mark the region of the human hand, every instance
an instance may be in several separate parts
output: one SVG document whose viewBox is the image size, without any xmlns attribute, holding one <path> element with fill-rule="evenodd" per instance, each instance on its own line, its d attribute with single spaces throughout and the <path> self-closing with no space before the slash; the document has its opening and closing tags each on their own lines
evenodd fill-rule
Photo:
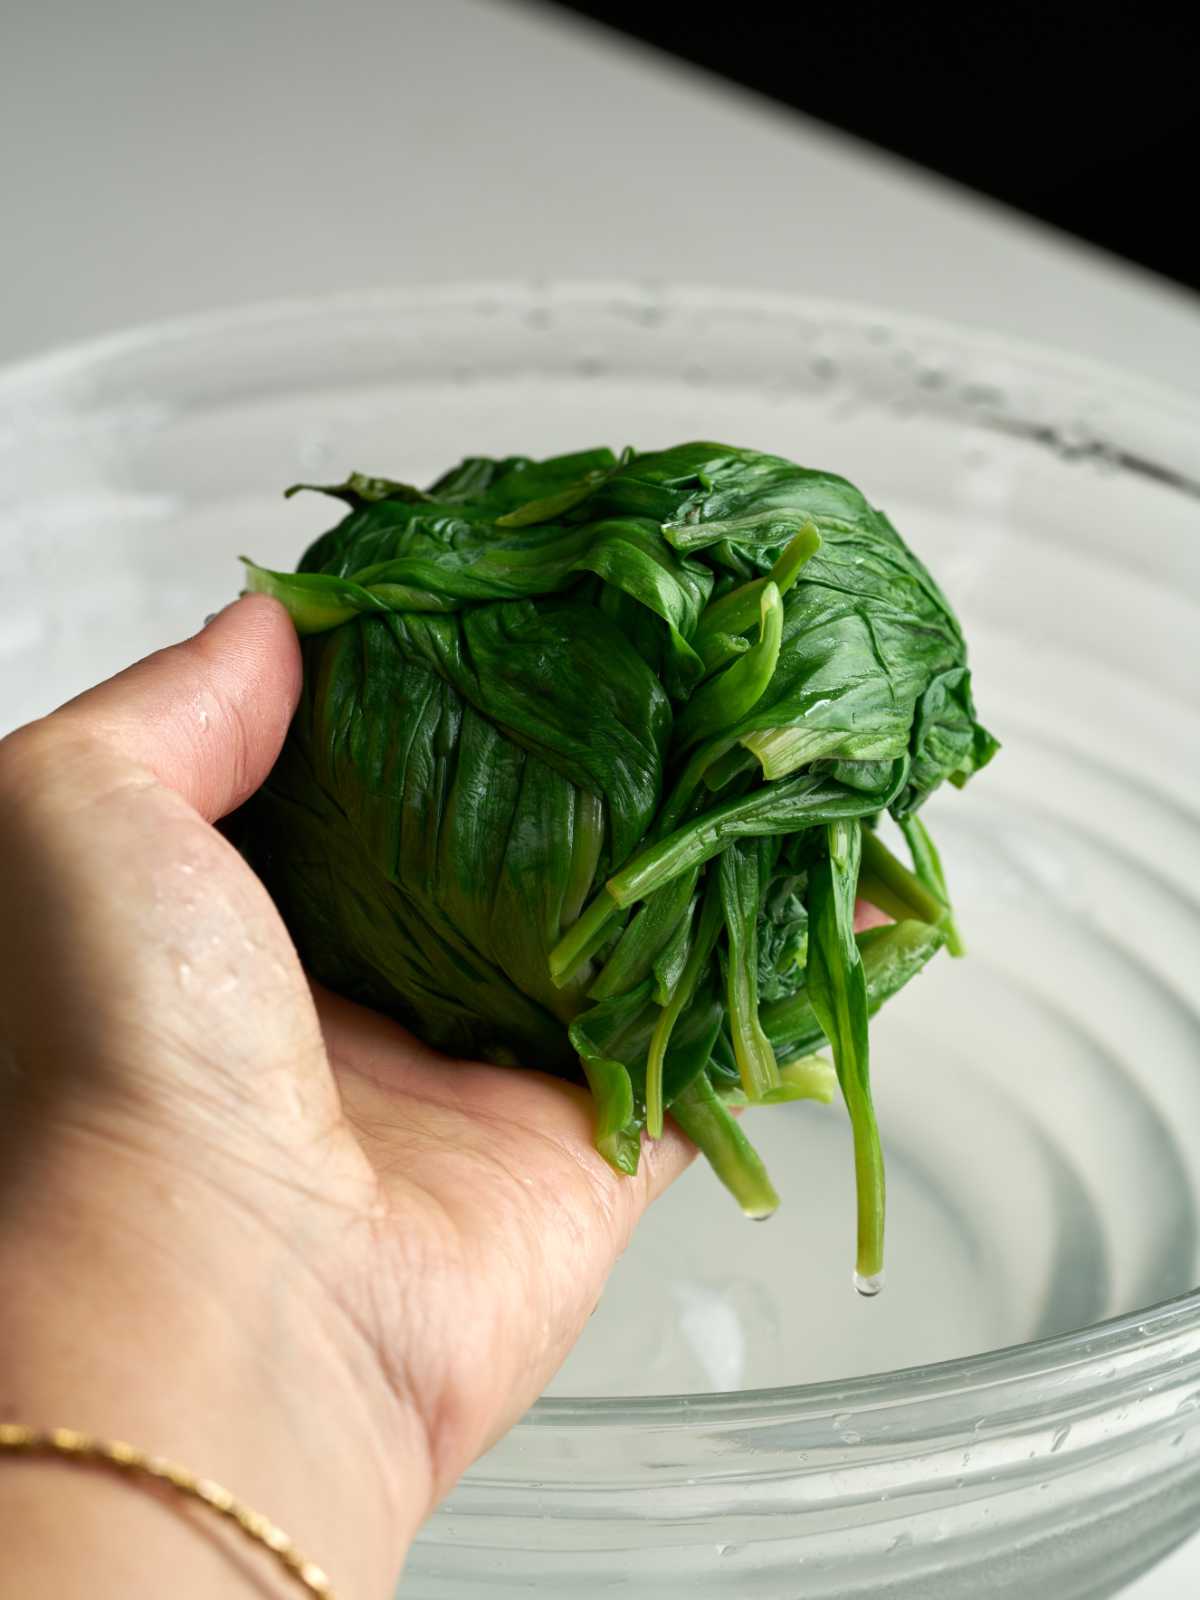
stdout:
<svg viewBox="0 0 1200 1600">
<path fill-rule="evenodd" d="M 5 1414 L 131 1438 L 221 1479 L 280 1522 L 350 1596 L 387 1595 L 414 1527 L 466 1466 L 530 1404 L 575 1340 L 644 1207 L 686 1164 L 691 1150 L 677 1132 L 646 1148 L 637 1179 L 618 1178 L 593 1149 L 587 1093 L 538 1073 L 446 1061 L 386 1020 L 309 986 L 284 927 L 260 883 L 213 824 L 254 792 L 277 755 L 299 690 L 299 654 L 290 622 L 274 601 L 251 597 L 226 610 L 197 637 L 152 657 L 0 744 L 0 1068 L 0 1273 L 15 1307 L 2 1332 Z M 163 1592 L 148 1548 L 174 1563 L 173 1594 L 276 1591 L 259 1568 L 231 1569 L 232 1551 L 109 1485 L 106 1526 L 125 1518 L 132 1540 L 122 1595 Z M 38 1573 L 41 1481 L 34 1467 L 0 1478 L 0 1494 L 21 1495 L 28 1549 L 18 1540 L 8 1572 Z M 101 1557 L 82 1542 L 78 1570 L 56 1568 L 55 1595 L 94 1594 Z M 85 1521 L 97 1487 L 64 1481 L 54 1487 Z"/>
</svg>

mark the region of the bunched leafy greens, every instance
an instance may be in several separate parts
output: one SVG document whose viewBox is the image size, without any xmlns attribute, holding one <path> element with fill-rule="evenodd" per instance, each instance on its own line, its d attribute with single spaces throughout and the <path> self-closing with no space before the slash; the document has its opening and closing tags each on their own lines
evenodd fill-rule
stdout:
<svg viewBox="0 0 1200 1600">
<path fill-rule="evenodd" d="M 592 451 L 546 460 L 469 458 L 426 491 L 363 475 L 324 489 L 350 508 L 287 575 L 248 565 L 250 587 L 279 597 L 304 640 L 304 694 L 278 765 L 247 813 L 247 850 L 272 892 L 311 971 L 332 988 L 393 1015 L 443 1050 L 585 1079 L 596 1101 L 596 1145 L 619 1171 L 636 1172 L 643 1131 L 658 1137 L 668 1108 L 750 1215 L 768 1215 L 778 1199 L 730 1105 L 843 1095 L 852 1122 L 858 1198 L 858 1272 L 868 1285 L 882 1268 L 885 1177 L 869 1082 L 868 1018 L 945 944 L 960 951 L 938 854 L 916 812 L 943 780 L 961 786 L 997 748 L 975 718 L 962 631 L 940 589 L 885 518 L 846 480 L 755 451 L 694 442 L 654 453 Z M 901 824 L 913 862 L 911 871 L 879 841 L 873 825 L 886 810 Z M 855 936 L 855 896 L 867 898 L 896 921 Z"/>
</svg>

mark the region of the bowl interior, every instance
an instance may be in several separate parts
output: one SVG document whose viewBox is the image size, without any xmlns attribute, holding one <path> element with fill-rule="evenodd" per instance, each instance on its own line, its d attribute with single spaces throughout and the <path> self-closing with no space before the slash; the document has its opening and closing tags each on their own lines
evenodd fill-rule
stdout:
<svg viewBox="0 0 1200 1600">
<path fill-rule="evenodd" d="M 1061 1333 L 1188 1291 L 1197 1283 L 1200 1090 L 1195 974 L 1200 968 L 1200 685 L 1197 681 L 1200 412 L 1107 374 L 973 335 L 835 307 L 674 291 L 516 289 L 373 297 L 248 313 L 140 334 L 15 370 L 0 383 L 0 732 L 35 715 L 141 653 L 193 629 L 239 588 L 238 553 L 285 567 L 331 518 L 327 502 L 278 494 L 293 480 L 341 478 L 351 467 L 422 482 L 465 453 L 550 452 L 601 443 L 654 446 L 697 435 L 747 443 L 847 474 L 886 510 L 946 588 L 968 631 L 980 712 L 1005 749 L 966 792 L 939 794 L 929 808 L 971 952 L 966 962 L 939 961 L 875 1021 L 872 1036 L 877 1103 L 890 1167 L 887 1291 L 868 1303 L 850 1289 L 853 1217 L 849 1136 L 841 1110 L 798 1105 L 754 1114 L 752 1130 L 785 1201 L 768 1228 L 750 1227 L 706 1172 L 693 1170 L 644 1225 L 552 1393 L 595 1397 L 744 1390 L 805 1383 L 943 1360 Z"/>
</svg>

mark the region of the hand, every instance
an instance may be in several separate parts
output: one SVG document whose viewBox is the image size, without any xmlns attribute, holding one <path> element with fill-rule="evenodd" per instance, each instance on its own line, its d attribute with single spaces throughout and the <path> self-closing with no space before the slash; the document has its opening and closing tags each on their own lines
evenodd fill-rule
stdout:
<svg viewBox="0 0 1200 1600">
<path fill-rule="evenodd" d="M 0 1070 L 0 1278 L 9 1294 L 0 1340 L 2 1415 L 128 1438 L 219 1479 L 277 1521 L 330 1573 L 341 1596 L 387 1596 L 416 1524 L 465 1467 L 533 1401 L 579 1334 L 644 1205 L 686 1164 L 691 1150 L 677 1133 L 646 1149 L 638 1179 L 618 1178 L 592 1149 L 589 1097 L 541 1074 L 446 1061 L 382 1018 L 310 988 L 284 927 L 260 883 L 213 825 L 259 786 L 280 748 L 299 689 L 299 654 L 290 622 L 275 602 L 252 597 L 226 610 L 195 638 L 152 657 L 0 744 Z M 276 1593 L 268 1566 L 123 1484 L 85 1482 L 78 1470 L 0 1462 L 0 1500 L 20 1507 L 5 1575 L 22 1593 L 160 1595 L 167 1563 L 174 1595 Z M 53 1542 L 66 1514 L 93 1536 Z"/>
</svg>

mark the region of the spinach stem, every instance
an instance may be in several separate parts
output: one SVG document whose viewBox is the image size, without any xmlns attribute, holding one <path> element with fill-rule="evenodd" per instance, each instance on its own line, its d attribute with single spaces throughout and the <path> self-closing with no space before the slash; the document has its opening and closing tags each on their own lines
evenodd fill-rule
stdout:
<svg viewBox="0 0 1200 1600">
<path fill-rule="evenodd" d="M 856 1271 L 863 1278 L 875 1278 L 882 1272 L 884 1253 L 885 1177 L 882 1151 L 869 1090 L 860 1098 L 850 1088 L 846 1094 L 852 1124 L 857 1208 L 857 1234 Z"/>
<path fill-rule="evenodd" d="M 691 948 L 678 982 L 657 1020 L 648 1046 L 645 1095 L 647 1131 L 652 1138 L 661 1138 L 663 1129 L 663 1067 L 672 1032 L 683 1010 L 691 1001 L 703 972 L 709 961 L 721 926 L 722 912 L 719 890 L 714 880 L 707 886 Z"/>
<path fill-rule="evenodd" d="M 746 632 L 758 619 L 762 594 L 772 582 L 783 596 L 796 581 L 803 567 L 821 546 L 821 538 L 814 524 L 808 520 L 783 550 L 766 577 L 753 580 L 731 591 L 706 607 L 692 643 L 708 672 L 721 663 L 728 646 L 728 639 Z"/>
<path fill-rule="evenodd" d="M 750 712 L 767 688 L 775 671 L 781 647 L 784 610 L 780 590 L 768 580 L 760 592 L 759 634 L 755 644 L 697 690 L 675 723 L 675 738 L 679 747 L 684 748 L 702 740 L 714 738 L 735 725 Z"/>
<path fill-rule="evenodd" d="M 761 1221 L 778 1209 L 779 1199 L 760 1157 L 714 1089 L 706 1072 L 702 1072 L 672 1103 L 672 1115 L 684 1132 L 703 1153 L 719 1179 L 733 1195 L 747 1216 Z"/>
<path fill-rule="evenodd" d="M 927 828 L 918 815 L 912 814 L 899 823 L 912 856 L 914 869 L 919 879 L 936 894 L 948 909 L 944 924 L 947 936 L 946 942 L 948 953 L 956 959 L 966 955 L 966 949 L 954 917 L 940 856 Z"/>
<path fill-rule="evenodd" d="M 620 915 L 620 908 L 605 890 L 601 890 L 549 954 L 548 961 L 551 978 L 556 987 L 562 988 L 568 984 L 578 968 L 603 944 L 611 929 L 611 925 Z"/>
<path fill-rule="evenodd" d="M 858 882 L 858 893 L 898 920 L 913 918 L 934 925 L 942 925 L 948 913 L 948 906 L 886 848 L 874 831 L 863 824 L 860 829 L 862 837 L 861 867 Z"/>
</svg>

